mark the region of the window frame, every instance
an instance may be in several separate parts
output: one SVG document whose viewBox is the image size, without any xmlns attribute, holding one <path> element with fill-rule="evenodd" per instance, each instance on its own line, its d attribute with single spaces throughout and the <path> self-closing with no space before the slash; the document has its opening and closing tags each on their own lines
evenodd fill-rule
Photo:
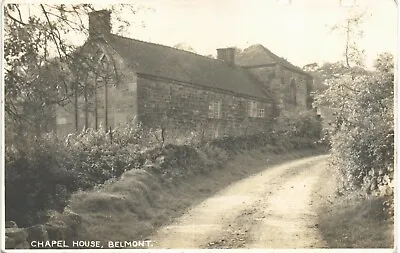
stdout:
<svg viewBox="0 0 400 253">
<path fill-rule="evenodd" d="M 265 109 L 263 108 L 259 108 L 258 111 L 258 117 L 260 118 L 264 118 L 265 116 Z"/>
<path fill-rule="evenodd" d="M 258 116 L 258 102 L 253 100 L 248 102 L 248 109 L 247 111 L 248 117 L 253 118 L 257 118 Z"/>
<path fill-rule="evenodd" d="M 211 100 L 209 103 L 208 118 L 213 119 L 221 119 L 222 114 L 221 113 L 221 101 Z"/>
<path fill-rule="evenodd" d="M 293 78 L 290 83 L 289 88 L 289 100 L 290 104 L 297 105 L 297 88 L 295 79 Z"/>
</svg>

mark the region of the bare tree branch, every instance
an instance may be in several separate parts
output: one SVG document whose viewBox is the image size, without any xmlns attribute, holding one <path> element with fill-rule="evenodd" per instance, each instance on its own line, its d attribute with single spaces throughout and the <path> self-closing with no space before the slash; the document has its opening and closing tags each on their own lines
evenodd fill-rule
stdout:
<svg viewBox="0 0 400 253">
<path fill-rule="evenodd" d="M 18 12 L 20 21 L 23 22 L 21 12 L 18 5 L 15 5 L 17 12 Z"/>
<path fill-rule="evenodd" d="M 347 67 L 349 68 L 351 67 L 349 61 L 349 51 L 350 35 L 350 20 L 347 21 L 346 32 L 346 39 L 345 54 L 345 58 Z"/>
<path fill-rule="evenodd" d="M 18 23 L 24 26 L 28 25 L 27 24 L 19 20 L 14 17 L 7 11 L 5 13 L 9 18 Z"/>
<path fill-rule="evenodd" d="M 42 10 L 45 16 L 47 21 L 50 28 L 50 32 L 53 38 L 53 40 L 55 44 L 60 58 L 62 58 L 62 54 L 61 54 L 59 46 L 55 37 L 53 29 L 54 27 L 51 22 L 48 16 L 47 12 L 44 7 L 43 4 L 40 4 Z"/>
</svg>

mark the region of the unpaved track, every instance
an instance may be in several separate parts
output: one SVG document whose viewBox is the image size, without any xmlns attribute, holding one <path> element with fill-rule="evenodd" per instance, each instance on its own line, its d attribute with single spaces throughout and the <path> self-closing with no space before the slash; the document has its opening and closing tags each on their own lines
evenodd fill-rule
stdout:
<svg viewBox="0 0 400 253">
<path fill-rule="evenodd" d="M 233 184 L 189 210 L 172 224 L 161 228 L 150 238 L 153 242 L 153 248 L 281 248 L 319 248 L 326 247 L 318 232 L 317 216 L 311 198 L 311 194 L 325 167 L 326 156 L 316 156 L 318 157 L 304 158 L 277 166 L 267 168 L 262 172 L 242 180 Z"/>
</svg>

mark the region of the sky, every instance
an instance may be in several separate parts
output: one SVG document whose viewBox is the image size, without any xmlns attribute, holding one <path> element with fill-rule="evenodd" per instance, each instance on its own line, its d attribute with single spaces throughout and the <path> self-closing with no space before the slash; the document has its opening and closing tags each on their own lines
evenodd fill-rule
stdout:
<svg viewBox="0 0 400 253">
<path fill-rule="evenodd" d="M 134 0 L 135 6 L 140 8 L 135 15 L 131 15 L 124 17 L 133 24 L 123 35 L 132 38 L 170 46 L 182 43 L 189 45 L 198 53 L 204 55 L 216 55 L 216 48 L 236 46 L 243 49 L 255 44 L 261 44 L 276 54 L 287 59 L 294 64 L 300 66 L 314 62 L 321 63 L 342 60 L 345 42 L 345 35 L 339 31 L 331 32 L 329 27 L 342 23 L 351 12 L 365 12 L 365 20 L 360 27 L 364 33 L 364 37 L 359 40 L 359 46 L 366 51 L 367 67 L 371 64 L 378 54 L 386 51 L 395 53 L 397 49 L 397 10 L 394 0 L 355 0 L 355 7 L 342 6 L 340 0 L 291 0 L 291 4 L 285 4 L 286 0 L 214 0 Z M 342 0 L 345 5 L 352 0 Z M 107 7 L 107 2 L 97 8 Z"/>
<path fill-rule="evenodd" d="M 312 63 L 336 62 L 344 59 L 343 53 L 345 48 L 346 36 L 342 31 L 331 31 L 330 27 L 343 23 L 350 14 L 364 12 L 364 22 L 359 26 L 364 34 L 363 38 L 357 40 L 359 47 L 365 50 L 367 67 L 371 67 L 374 60 L 379 53 L 386 52 L 397 53 L 397 37 L 398 25 L 397 8 L 394 0 L 200 0 L 132 0 L 133 4 L 137 10 L 136 14 L 126 11 L 123 18 L 132 24 L 121 35 L 135 39 L 171 46 L 182 43 L 191 47 L 199 54 L 216 56 L 216 49 L 224 47 L 237 47 L 243 49 L 255 44 L 261 44 L 283 58 L 300 67 Z M 95 3 L 96 9 L 108 8 L 118 2 L 104 1 Z M 70 35 L 71 39 L 78 44 L 82 44 L 86 38 Z M 116 15 L 112 15 L 113 33 L 117 32 L 118 24 Z M 46 2 L 55 4 L 63 0 L 47 0 Z M 347 6 L 347 2 L 355 3 L 352 8 Z M 27 3 L 36 3 L 44 1 L 31 0 Z"/>
</svg>

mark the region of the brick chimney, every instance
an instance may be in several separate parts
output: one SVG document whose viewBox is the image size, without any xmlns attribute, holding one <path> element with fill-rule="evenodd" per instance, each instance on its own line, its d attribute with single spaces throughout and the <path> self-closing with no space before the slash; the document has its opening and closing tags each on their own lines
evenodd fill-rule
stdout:
<svg viewBox="0 0 400 253">
<path fill-rule="evenodd" d="M 230 65 L 234 65 L 235 63 L 235 48 L 220 48 L 218 49 L 217 50 L 217 59 L 221 60 L 225 62 Z"/>
<path fill-rule="evenodd" d="M 101 10 L 97 11 L 94 11 L 90 13 L 89 14 L 89 37 L 96 37 L 109 34 L 111 33 L 111 11 L 107 10 Z"/>
</svg>

